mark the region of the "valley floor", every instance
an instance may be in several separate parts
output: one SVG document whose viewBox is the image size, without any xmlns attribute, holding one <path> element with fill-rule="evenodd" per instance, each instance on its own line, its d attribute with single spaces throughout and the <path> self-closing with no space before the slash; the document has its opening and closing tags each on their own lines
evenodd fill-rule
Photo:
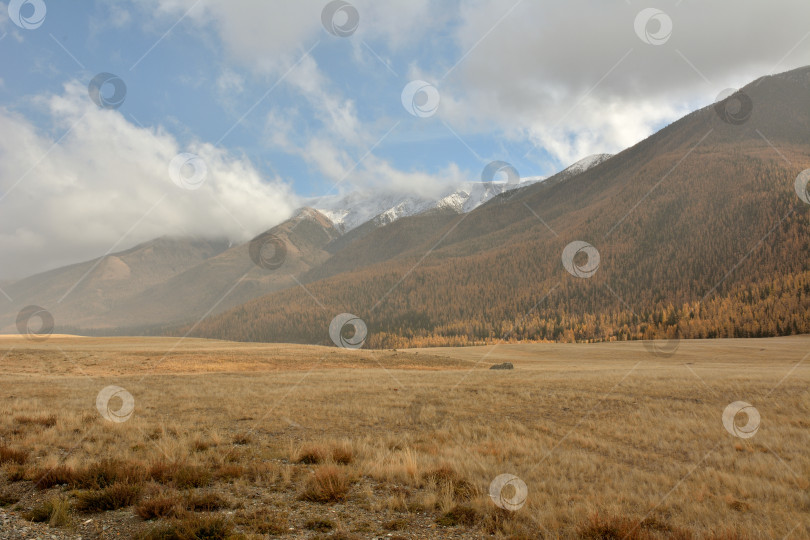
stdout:
<svg viewBox="0 0 810 540">
<path fill-rule="evenodd" d="M 753 340 L 683 340 L 672 357 L 642 343 L 504 345 L 395 351 L 357 351 L 311 346 L 237 343 L 193 339 L 53 337 L 41 343 L 12 338 L 0 339 L 0 473 L 0 539 L 25 526 L 30 537 L 81 538 L 630 538 L 810 538 L 810 385 L 810 336 Z M 491 482 L 504 473 L 520 478 L 491 498 Z M 724 424 L 724 410 L 735 401 L 751 406 Z M 514 370 L 492 371 L 490 365 L 511 361 Z M 24 519 L 53 523 L 51 528 Z"/>
</svg>

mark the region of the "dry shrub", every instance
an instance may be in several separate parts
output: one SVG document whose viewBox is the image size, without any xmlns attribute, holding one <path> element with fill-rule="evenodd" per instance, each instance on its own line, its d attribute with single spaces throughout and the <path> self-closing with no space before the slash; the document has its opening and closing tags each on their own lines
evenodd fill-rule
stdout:
<svg viewBox="0 0 810 540">
<path fill-rule="evenodd" d="M 341 501 L 345 499 L 351 484 L 347 474 L 339 468 L 331 465 L 319 467 L 307 480 L 304 490 L 300 496 L 301 500 L 324 503 Z"/>
<path fill-rule="evenodd" d="M 215 493 L 193 493 L 188 496 L 186 506 L 189 510 L 196 511 L 205 511 L 209 512 L 228 508 L 232 505 L 226 499 Z"/>
<path fill-rule="evenodd" d="M 242 527 L 257 532 L 255 533 L 270 535 L 280 535 L 288 532 L 288 519 L 287 515 L 279 511 L 262 508 L 249 512 L 236 514 L 235 522 Z"/>
<path fill-rule="evenodd" d="M 9 482 L 13 483 L 22 481 L 28 479 L 29 473 L 25 467 L 21 465 L 11 465 L 6 467 L 6 477 Z"/>
<path fill-rule="evenodd" d="M 425 473 L 422 477 L 424 481 L 435 484 L 438 489 L 451 494 L 454 500 L 464 502 L 472 500 L 478 493 L 478 489 L 470 482 L 460 476 L 453 468 L 448 465 L 444 465 Z"/>
<path fill-rule="evenodd" d="M 249 445 L 252 441 L 252 437 L 250 433 L 238 433 L 233 438 L 233 444 L 238 445 Z"/>
<path fill-rule="evenodd" d="M 10 506 L 16 503 L 21 499 L 13 493 L 4 490 L 4 491 L 0 492 L 0 507 Z"/>
<path fill-rule="evenodd" d="M 396 518 L 383 524 L 383 528 L 390 531 L 397 531 L 406 530 L 408 527 L 408 521 L 402 518 Z"/>
<path fill-rule="evenodd" d="M 480 521 L 481 517 L 479 513 L 473 508 L 469 506 L 464 506 L 456 505 L 450 510 L 435 520 L 437 524 L 443 526 L 474 526 Z"/>
<path fill-rule="evenodd" d="M 151 464 L 147 473 L 148 478 L 164 485 L 172 484 L 181 489 L 206 487 L 211 481 L 212 477 L 211 472 L 206 468 L 200 466 L 181 464 L 171 462 L 159 461 Z"/>
<path fill-rule="evenodd" d="M 324 519 L 318 518 L 314 518 L 316 519 L 311 519 L 304 523 L 304 527 L 305 529 L 314 531 L 323 532 L 331 531 L 334 527 L 334 525 L 331 521 Z"/>
<path fill-rule="evenodd" d="M 232 536 L 232 524 L 224 518 L 219 516 L 191 516 L 186 518 L 173 520 L 159 525 L 135 537 L 141 540 L 224 540 Z"/>
<path fill-rule="evenodd" d="M 73 486 L 88 489 L 99 489 L 107 487 L 117 483 L 137 484 L 145 479 L 145 475 L 144 470 L 141 464 L 126 461 L 112 460 L 101 460 L 101 461 L 91 464 L 76 473 Z"/>
<path fill-rule="evenodd" d="M 17 450 L 4 446 L 0 446 L 0 464 L 11 463 L 21 465 L 25 463 L 27 459 L 28 453 L 23 450 Z"/>
<path fill-rule="evenodd" d="M 656 537 L 642 526 L 642 521 L 637 519 L 621 516 L 602 517 L 597 513 L 590 517 L 589 521 L 581 526 L 578 531 L 579 537 L 585 540 L 610 540 L 614 539 L 618 540 L 622 539 L 631 540 L 651 540 Z"/>
<path fill-rule="evenodd" d="M 242 477 L 246 472 L 245 467 L 234 464 L 225 464 L 218 467 L 214 473 L 214 477 L 219 480 L 230 480 Z"/>
<path fill-rule="evenodd" d="M 32 480 L 36 488 L 44 490 L 59 485 L 75 485 L 77 478 L 76 471 L 70 466 L 60 465 L 55 467 L 49 468 L 33 469 L 26 475 L 27 479 Z"/>
<path fill-rule="evenodd" d="M 137 504 L 135 508 L 135 513 L 144 520 L 149 520 L 159 518 L 175 518 L 183 516 L 185 512 L 182 497 L 176 492 L 167 491 L 158 494 Z"/>
<path fill-rule="evenodd" d="M 178 467 L 176 464 L 163 461 L 158 461 L 151 464 L 150 465 L 147 472 L 147 476 L 156 482 L 163 484 L 167 484 L 171 482 L 175 474 Z"/>
<path fill-rule="evenodd" d="M 102 489 L 81 491 L 77 493 L 77 500 L 76 507 L 78 511 L 90 513 L 114 510 L 132 505 L 138 502 L 140 495 L 140 486 L 138 485 L 121 482 L 109 486 Z"/>
<path fill-rule="evenodd" d="M 22 425 L 37 425 L 45 427 L 52 427 L 56 424 L 57 420 L 57 415 L 48 415 L 30 416 L 24 415 L 15 417 L 16 422 Z"/>
<path fill-rule="evenodd" d="M 189 488 L 198 488 L 207 486 L 211 481 L 211 474 L 209 470 L 200 466 L 188 465 L 184 465 L 179 467 L 176 471 L 173 479 L 178 488 L 184 489 Z"/>
<path fill-rule="evenodd" d="M 209 441 L 205 441 L 200 439 L 196 439 L 192 444 L 193 450 L 197 452 L 203 452 L 209 449 L 213 445 Z"/>
</svg>

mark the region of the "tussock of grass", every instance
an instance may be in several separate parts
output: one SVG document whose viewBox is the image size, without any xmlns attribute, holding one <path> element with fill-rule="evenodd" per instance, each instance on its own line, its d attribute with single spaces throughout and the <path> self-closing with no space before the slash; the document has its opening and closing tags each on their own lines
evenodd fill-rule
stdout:
<svg viewBox="0 0 810 540">
<path fill-rule="evenodd" d="M 469 501 L 479 494 L 479 491 L 474 484 L 463 478 L 449 465 L 443 465 L 426 473 L 422 477 L 425 482 L 434 484 L 439 490 L 447 493 L 455 500 L 463 502 Z"/>
<path fill-rule="evenodd" d="M 293 458 L 293 461 L 304 464 L 320 464 L 331 461 L 335 463 L 344 465 L 352 463 L 353 458 L 353 452 L 351 447 L 347 444 L 330 445 L 314 444 L 309 444 L 298 450 Z"/>
<path fill-rule="evenodd" d="M 0 493 L 0 507 L 4 507 L 12 505 L 18 502 L 20 499 L 19 497 L 11 493 L 5 491 Z"/>
<path fill-rule="evenodd" d="M 6 446 L 0 446 L 0 464 L 11 463 L 22 465 L 26 462 L 28 454 L 26 451 L 13 449 Z"/>
<path fill-rule="evenodd" d="M 308 479 L 304 489 L 299 498 L 303 500 L 322 503 L 337 502 L 345 499 L 351 484 L 347 474 L 339 468 L 331 465 L 319 467 Z"/>
<path fill-rule="evenodd" d="M 133 505 L 138 502 L 140 495 L 140 486 L 121 482 L 109 486 L 102 489 L 80 491 L 77 494 L 76 508 L 81 512 L 91 513 L 115 510 Z"/>
<path fill-rule="evenodd" d="M 24 513 L 23 517 L 30 521 L 40 523 L 47 523 L 53 527 L 63 527 L 68 526 L 71 522 L 71 509 L 69 501 L 66 497 L 54 497 L 37 505 L 28 512 Z"/>
</svg>

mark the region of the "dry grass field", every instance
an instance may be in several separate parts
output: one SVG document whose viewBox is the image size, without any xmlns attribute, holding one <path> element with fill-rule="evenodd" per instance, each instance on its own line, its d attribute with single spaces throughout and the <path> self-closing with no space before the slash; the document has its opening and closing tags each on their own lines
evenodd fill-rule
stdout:
<svg viewBox="0 0 810 540">
<path fill-rule="evenodd" d="M 7 524 L 27 519 L 38 536 L 97 538 L 500 538 L 677 539 L 810 538 L 810 361 L 810 337 L 745 340 L 684 341 L 672 357 L 654 356 L 640 343 L 498 345 L 486 347 L 397 351 L 357 351 L 309 346 L 251 344 L 160 338 L 52 338 L 38 343 L 10 337 L 0 339 L 0 499 Z M 723 410 L 734 401 L 750 402 L 760 415 L 759 429 L 749 438 L 735 436 L 724 427 Z M 519 480 L 490 497 L 490 483 L 501 474 L 515 474 L 527 487 L 523 502 Z M 499 362 L 513 362 L 515 370 L 488 370 Z M 753 418 L 742 413 L 735 418 L 738 426 Z"/>
</svg>

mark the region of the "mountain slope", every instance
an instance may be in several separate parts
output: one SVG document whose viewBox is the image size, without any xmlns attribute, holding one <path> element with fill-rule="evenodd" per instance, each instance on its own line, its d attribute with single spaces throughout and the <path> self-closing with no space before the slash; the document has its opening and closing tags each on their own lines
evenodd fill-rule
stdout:
<svg viewBox="0 0 810 540">
<path fill-rule="evenodd" d="M 140 244 L 130 249 L 93 260 L 41 273 L 7 285 L 3 288 L 14 301 L 0 303 L 0 327 L 5 331 L 15 331 L 14 322 L 19 311 L 29 305 L 40 305 L 51 311 L 57 320 L 81 324 L 93 316 L 107 312 L 116 302 L 124 298 L 140 294 L 152 286 L 165 281 L 224 251 L 228 246 L 228 240 L 213 240 L 163 237 Z"/>
<path fill-rule="evenodd" d="M 250 254 L 251 243 L 237 245 L 171 278 L 119 303 L 104 316 L 103 327 L 147 327 L 175 321 L 196 320 L 209 313 L 216 313 L 275 290 L 296 286 L 296 276 L 323 262 L 330 256 L 323 248 L 339 234 L 324 215 L 305 207 L 288 220 L 267 231 L 285 245 L 286 252 L 281 265 L 276 268 L 264 268 L 257 266 Z"/>
<path fill-rule="evenodd" d="M 297 285 L 295 276 L 321 264 L 330 255 L 323 248 L 340 235 L 324 215 L 305 207 L 291 218 L 267 231 L 286 247 L 282 265 L 268 269 L 257 266 L 251 257 L 251 242 L 228 248 L 228 242 L 161 238 L 103 258 L 44 273 L 10 285 L 6 289 L 15 302 L 6 308 L 3 319 L 3 331 L 16 332 L 14 321 L 21 308 L 32 304 L 41 306 L 52 313 L 58 330 L 80 332 L 118 329 L 130 333 L 138 333 L 173 323 L 196 320 L 207 314 L 217 313 L 273 291 Z"/>
<path fill-rule="evenodd" d="M 328 342 L 326 330 L 333 315 L 348 311 L 366 320 L 370 346 L 471 343 L 486 339 L 623 339 L 675 334 L 684 336 L 769 335 L 810 331 L 808 273 L 808 210 L 792 189 L 797 173 L 810 166 L 810 68 L 757 80 L 732 99 L 692 113 L 631 148 L 565 181 L 554 178 L 499 197 L 471 212 L 428 227 L 417 224 L 428 217 L 415 216 L 410 226 L 421 235 L 418 242 L 412 239 L 392 258 L 364 256 L 371 263 L 306 285 L 325 310 L 300 290 L 286 290 L 251 302 L 203 322 L 195 332 L 202 336 L 249 340 Z M 596 247 L 602 259 L 597 272 L 589 280 L 571 276 L 560 262 L 565 246 L 580 239 Z M 368 246 L 346 246 L 344 253 L 386 245 L 400 230 L 389 225 L 362 239 Z M 247 319 L 258 321 L 248 328 L 236 322 Z M 772 298 L 762 291 L 778 291 Z"/>
</svg>

